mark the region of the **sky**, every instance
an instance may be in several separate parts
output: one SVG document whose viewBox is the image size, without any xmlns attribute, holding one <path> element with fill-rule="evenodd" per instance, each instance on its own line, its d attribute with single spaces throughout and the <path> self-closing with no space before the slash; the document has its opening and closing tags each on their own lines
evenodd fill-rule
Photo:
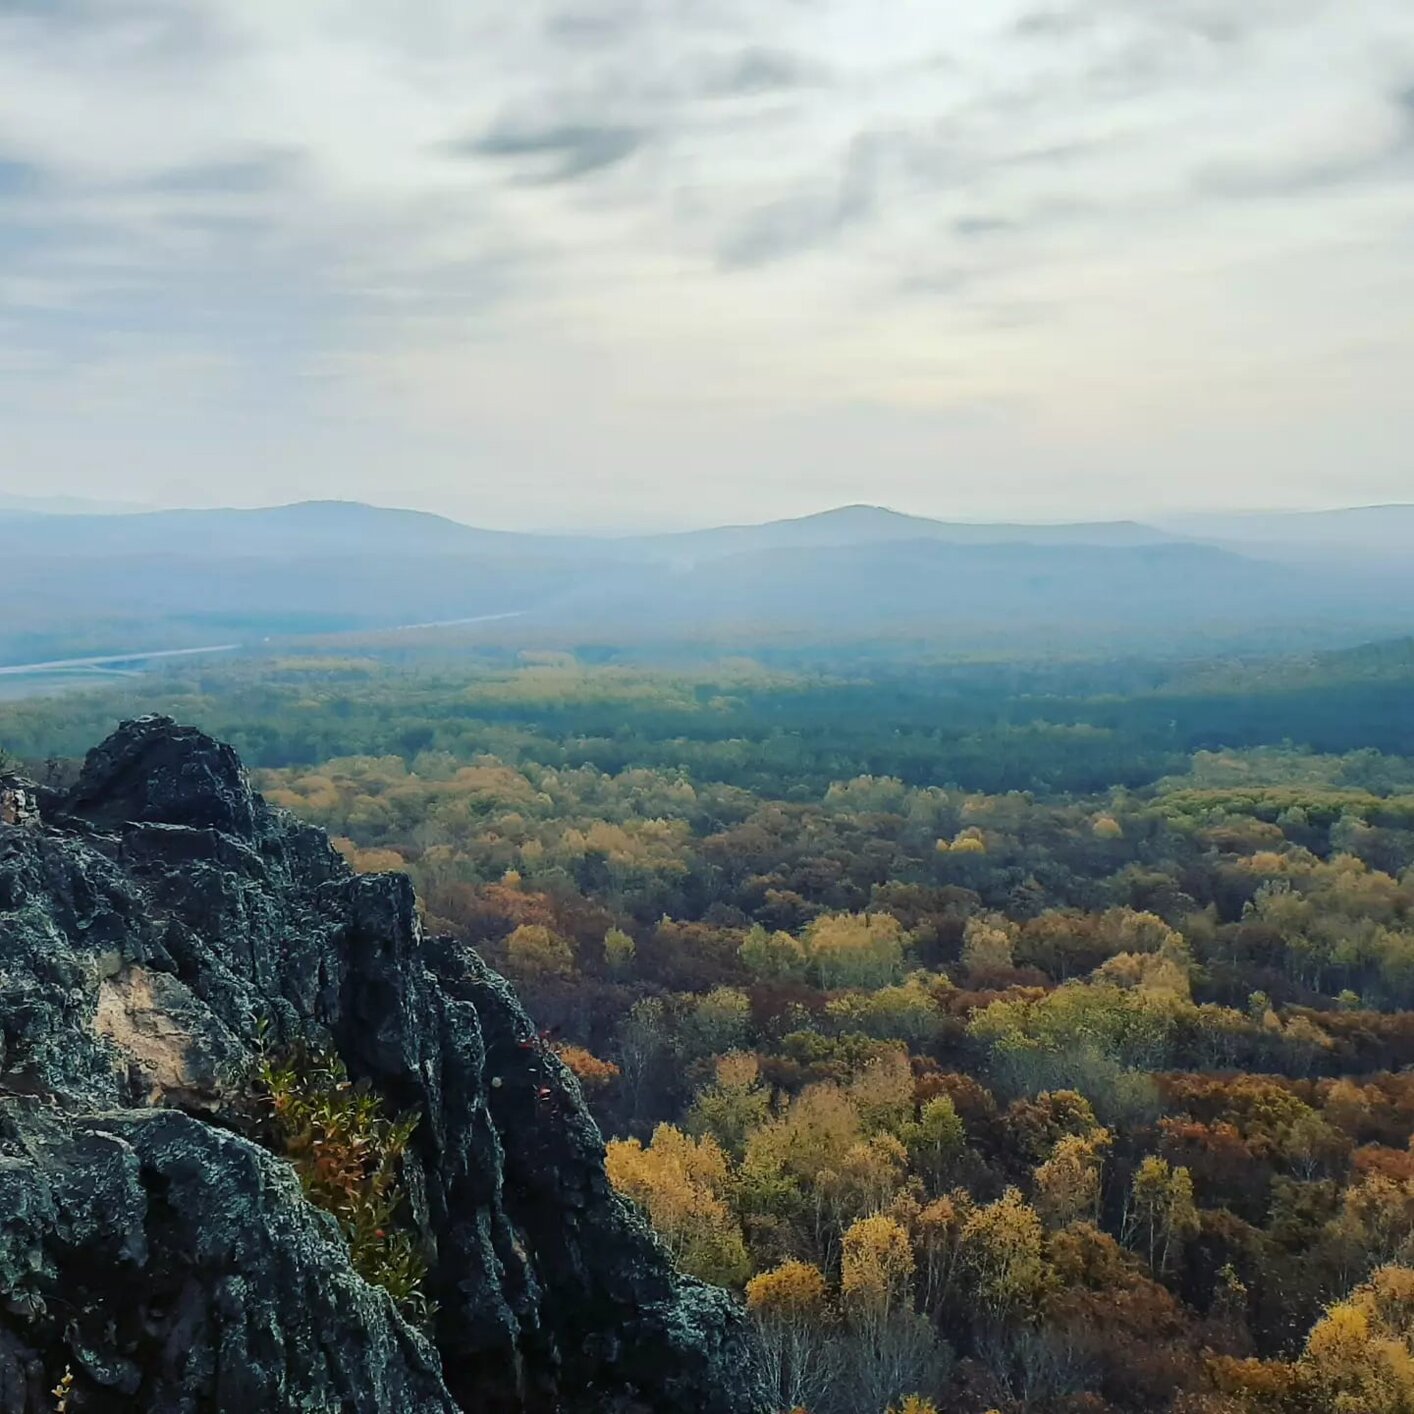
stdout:
<svg viewBox="0 0 1414 1414">
<path fill-rule="evenodd" d="M 1400 0 L 298 0 L 0 0 L 0 495 L 81 497 L 159 505 L 249 505 L 328 497 L 407 505 L 505 528 L 641 529 L 760 519 L 862 501 L 943 517 L 1030 520 L 1414 500 L 1414 4 Z"/>
</svg>

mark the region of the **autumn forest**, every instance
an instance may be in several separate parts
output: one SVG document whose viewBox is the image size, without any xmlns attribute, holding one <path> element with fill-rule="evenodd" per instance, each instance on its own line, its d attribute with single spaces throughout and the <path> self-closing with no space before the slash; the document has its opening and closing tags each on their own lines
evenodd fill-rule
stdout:
<svg viewBox="0 0 1414 1414">
<path fill-rule="evenodd" d="M 795 647 L 702 662 L 631 659 L 606 649 L 574 653 L 256 658 L 0 707 L 0 743 L 32 773 L 58 778 L 119 716 L 160 708 L 234 742 L 269 800 L 326 829 L 356 870 L 408 872 L 430 928 L 468 939 L 516 988 L 587 1097 L 606 1139 L 608 1174 L 689 1273 L 738 1293 L 756 1324 L 777 1409 L 823 1414 L 1023 1414 L 1406 1414 L 1414 1402 L 1414 644 L 1260 661 L 943 661 L 897 645 L 813 658 Z"/>
</svg>

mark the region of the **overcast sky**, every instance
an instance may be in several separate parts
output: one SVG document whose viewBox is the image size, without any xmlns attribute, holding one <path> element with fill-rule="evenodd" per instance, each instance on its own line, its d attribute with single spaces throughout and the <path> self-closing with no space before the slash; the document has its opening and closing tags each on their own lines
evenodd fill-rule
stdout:
<svg viewBox="0 0 1414 1414">
<path fill-rule="evenodd" d="M 1414 499 L 1414 12 L 1408 0 L 413 0 L 0 0 L 0 492 L 208 506 L 334 496 L 416 506 L 499 527 L 665 527 L 797 513 L 860 500 L 941 516 L 1041 519 L 1215 506 L 1315 506 Z"/>
</svg>

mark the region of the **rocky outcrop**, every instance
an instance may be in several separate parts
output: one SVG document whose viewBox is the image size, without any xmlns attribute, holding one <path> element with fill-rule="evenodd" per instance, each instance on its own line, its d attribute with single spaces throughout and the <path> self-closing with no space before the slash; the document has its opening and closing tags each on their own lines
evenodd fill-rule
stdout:
<svg viewBox="0 0 1414 1414">
<path fill-rule="evenodd" d="M 54 1410 L 53 1386 L 69 1371 L 68 1411 L 691 1411 L 748 1414 L 756 1408 L 750 1349 L 737 1308 L 725 1294 L 677 1276 L 645 1227 L 606 1184 L 601 1141 L 572 1076 L 544 1046 L 508 986 L 465 945 L 421 934 L 409 882 L 401 875 L 354 876 L 323 835 L 260 800 L 230 749 L 162 717 L 129 722 L 89 756 L 77 786 L 65 797 L 5 780 L 0 819 L 0 1414 Z M 394 1109 L 420 1113 L 405 1177 L 437 1313 L 427 1333 L 410 1327 L 387 1296 L 355 1275 L 335 1223 L 306 1202 L 291 1171 L 231 1125 L 263 1027 L 279 1042 L 332 1042 L 354 1077 L 368 1081 Z"/>
</svg>

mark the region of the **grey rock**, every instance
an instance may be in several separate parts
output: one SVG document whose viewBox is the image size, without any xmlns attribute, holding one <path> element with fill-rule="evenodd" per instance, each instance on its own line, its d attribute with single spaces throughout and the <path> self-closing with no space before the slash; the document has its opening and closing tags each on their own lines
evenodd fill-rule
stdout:
<svg viewBox="0 0 1414 1414">
<path fill-rule="evenodd" d="M 89 755 L 77 787 L 64 799 L 11 782 L 26 807 L 0 824 L 0 1414 L 53 1411 L 52 1385 L 70 1368 L 72 1414 L 88 1410 L 692 1411 L 749 1414 L 758 1408 L 753 1353 L 739 1308 L 727 1294 L 682 1277 L 605 1177 L 602 1142 L 573 1077 L 543 1045 L 507 983 L 455 940 L 424 937 L 404 875 L 354 876 L 323 835 L 262 801 L 228 747 L 161 717 L 128 722 Z M 432 1332 L 419 1333 L 353 1272 L 335 1223 L 306 1203 L 288 1166 L 225 1127 L 265 1025 L 276 1042 L 332 1042 L 355 1077 L 368 1080 L 394 1110 L 420 1113 L 405 1177 L 438 1311 Z"/>
<path fill-rule="evenodd" d="M 172 1110 L 133 1110 L 73 1116 L 29 1100 L 8 1102 L 0 1119 L 0 1284 L 8 1309 L 0 1324 L 8 1336 L 11 1365 L 49 1369 L 38 1392 L 0 1374 L 0 1409 L 53 1409 L 54 1351 L 78 1378 L 69 1408 L 178 1414 L 207 1409 L 305 1409 L 448 1414 L 457 1408 L 443 1382 L 435 1349 L 401 1320 L 386 1293 L 363 1283 L 348 1267 L 346 1246 L 331 1219 L 307 1205 L 290 1168 L 245 1140 Z"/>
</svg>

